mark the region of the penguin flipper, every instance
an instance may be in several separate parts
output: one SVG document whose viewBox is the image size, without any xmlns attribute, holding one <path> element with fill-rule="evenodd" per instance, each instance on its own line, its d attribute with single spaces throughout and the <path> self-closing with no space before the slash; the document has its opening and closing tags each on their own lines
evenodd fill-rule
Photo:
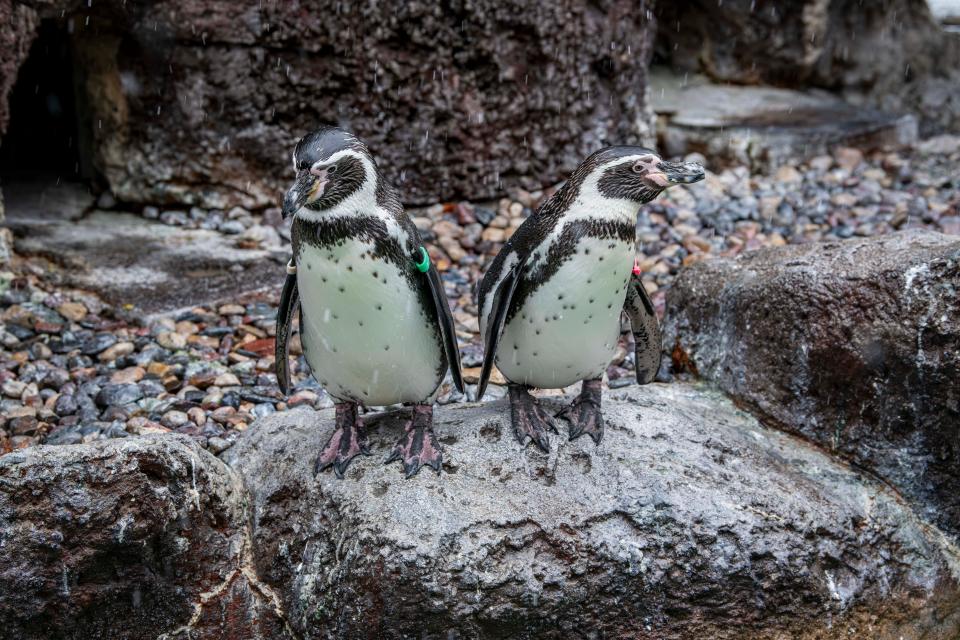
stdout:
<svg viewBox="0 0 960 640">
<path fill-rule="evenodd" d="M 520 275 L 527 259 L 525 256 L 511 268 L 493 293 L 491 308 L 484 338 L 485 347 L 484 358 L 477 390 L 477 401 L 483 397 L 492 369 L 503 329 L 513 296 L 520 279 Z"/>
<path fill-rule="evenodd" d="M 275 371 L 279 387 L 287 395 L 290 389 L 289 344 L 292 321 L 299 306 L 299 297 L 296 273 L 288 273 L 283 286 L 276 321 L 275 358 Z"/>
<path fill-rule="evenodd" d="M 443 340 L 446 359 L 450 368 L 454 384 L 460 393 L 464 393 L 464 386 L 454 321 L 441 280 L 435 266 L 431 263 L 426 275 L 433 300 L 437 313 L 437 317 Z"/>
<path fill-rule="evenodd" d="M 661 331 L 654 307 L 645 289 L 640 274 L 634 273 L 631 277 L 627 292 L 624 309 L 630 320 L 635 344 L 635 371 L 638 384 L 648 384 L 655 379 L 660 365 L 662 345 Z"/>
</svg>

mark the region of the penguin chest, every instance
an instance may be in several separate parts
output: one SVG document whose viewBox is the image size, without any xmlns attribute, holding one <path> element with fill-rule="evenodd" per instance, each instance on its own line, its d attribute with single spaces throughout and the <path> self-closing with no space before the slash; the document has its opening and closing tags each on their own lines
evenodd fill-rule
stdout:
<svg viewBox="0 0 960 640">
<path fill-rule="evenodd" d="M 373 257 L 374 244 L 347 239 L 339 244 L 324 246 L 302 245 L 297 259 L 298 285 L 301 301 L 304 354 L 315 378 L 334 397 L 370 405 L 385 405 L 403 402 L 427 401 L 438 387 L 445 372 L 440 333 L 432 309 L 424 304 L 425 296 L 394 263 Z"/>
<path fill-rule="evenodd" d="M 562 388 L 580 380 L 595 378 L 603 374 L 615 353 L 620 330 L 620 319 L 633 262 L 634 243 L 621 240 L 586 237 L 579 241 L 573 254 L 565 257 L 557 270 L 525 297 L 504 328 L 495 363 L 506 378 L 516 383 L 543 388 Z M 526 274 L 535 277 L 541 265 L 534 264 Z"/>
</svg>

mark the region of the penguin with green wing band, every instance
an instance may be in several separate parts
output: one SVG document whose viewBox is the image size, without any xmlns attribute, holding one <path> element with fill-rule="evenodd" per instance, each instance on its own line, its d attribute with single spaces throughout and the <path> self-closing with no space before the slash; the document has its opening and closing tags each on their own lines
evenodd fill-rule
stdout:
<svg viewBox="0 0 960 640">
<path fill-rule="evenodd" d="M 336 429 L 316 459 L 316 472 L 331 468 L 341 478 L 354 456 L 370 453 L 358 407 L 362 405 L 389 405 L 399 403 L 412 404 L 412 416 L 386 462 L 400 461 L 408 478 L 427 465 L 439 472 L 443 454 L 432 428 L 432 405 L 449 368 L 456 389 L 464 389 L 454 324 L 441 279 L 422 244 L 417 229 L 404 211 L 393 189 L 385 183 L 371 153 L 361 141 L 345 130 L 324 126 L 301 139 L 292 154 L 296 179 L 284 198 L 283 217 L 293 217 L 291 232 L 293 255 L 277 315 L 276 367 L 279 384 L 286 393 L 289 389 L 288 353 L 291 322 L 299 306 L 301 342 L 311 373 L 336 401 Z"/>
</svg>

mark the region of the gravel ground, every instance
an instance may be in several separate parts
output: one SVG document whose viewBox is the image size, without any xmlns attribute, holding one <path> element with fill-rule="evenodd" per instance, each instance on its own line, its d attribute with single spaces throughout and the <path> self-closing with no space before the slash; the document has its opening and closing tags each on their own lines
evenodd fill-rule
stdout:
<svg viewBox="0 0 960 640">
<path fill-rule="evenodd" d="M 146 433 L 175 432 L 191 435 L 215 454 L 227 450 L 255 418 L 304 403 L 319 408 L 332 406 L 332 399 L 309 377 L 302 356 L 295 362 L 295 392 L 287 399 L 280 394 L 273 371 L 273 343 L 276 296 L 253 296 L 230 303 L 200 307 L 169 317 L 143 319 L 134 310 L 109 307 L 87 292 L 54 288 L 42 259 L 16 257 L 0 269 L 0 453 L 40 443 L 67 444 Z M 681 267 L 714 256 L 730 256 L 760 247 L 880 234 L 918 226 L 960 236 L 960 137 L 941 135 L 906 151 L 865 154 L 845 147 L 796 167 L 782 167 L 771 175 L 751 175 L 745 167 L 725 170 L 698 184 L 674 188 L 640 211 L 637 227 L 645 282 L 659 311 L 663 311 L 664 293 Z M 446 203 L 411 212 L 441 272 L 457 319 L 466 380 L 476 382 L 482 355 L 473 289 L 482 271 L 504 243 L 547 193 L 518 192 L 494 204 Z M 257 215 L 246 211 L 163 211 L 147 206 L 142 215 L 175 226 L 216 229 L 235 238 L 240 247 L 274 246 L 287 242 L 290 234 L 274 208 Z M 632 357 L 626 332 L 606 382 L 613 387 L 632 383 Z M 453 389 L 448 378 L 438 402 L 445 403 L 467 399 Z M 502 396 L 506 389 L 494 384 L 487 396 Z M 100 207 L 114 206 L 110 198 L 101 198 Z M 671 377 L 666 362 L 660 379 Z"/>
</svg>

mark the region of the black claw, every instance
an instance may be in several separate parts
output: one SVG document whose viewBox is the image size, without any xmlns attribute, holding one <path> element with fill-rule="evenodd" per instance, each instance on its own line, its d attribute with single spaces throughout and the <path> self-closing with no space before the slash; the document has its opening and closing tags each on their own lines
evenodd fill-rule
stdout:
<svg viewBox="0 0 960 640">
<path fill-rule="evenodd" d="M 341 479 L 353 458 L 359 455 L 370 455 L 366 440 L 364 427 L 359 417 L 356 403 L 347 403 L 336 404 L 336 428 L 318 456 L 314 465 L 314 475 L 332 467 L 336 476 Z"/>
<path fill-rule="evenodd" d="M 522 446 L 526 446 L 528 442 L 533 442 L 543 453 L 549 453 L 549 439 L 546 432 L 549 430 L 559 434 L 557 427 L 553 419 L 539 404 L 536 399 L 527 392 L 526 388 L 519 386 L 509 386 L 511 409 L 511 415 L 515 435 L 518 441 Z"/>
<path fill-rule="evenodd" d="M 385 460 L 385 465 L 400 459 L 405 475 L 408 479 L 416 475 L 424 465 L 433 468 L 439 475 L 442 461 L 442 450 L 432 430 L 432 408 L 428 405 L 416 405 L 410 421 L 405 425 L 404 433 L 390 454 Z"/>
<path fill-rule="evenodd" d="M 604 423 L 601 408 L 601 380 L 589 380 L 583 382 L 581 393 L 573 403 L 559 412 L 556 416 L 563 419 L 570 423 L 569 440 L 574 440 L 585 434 L 589 435 L 598 446 L 602 439 Z"/>
</svg>

